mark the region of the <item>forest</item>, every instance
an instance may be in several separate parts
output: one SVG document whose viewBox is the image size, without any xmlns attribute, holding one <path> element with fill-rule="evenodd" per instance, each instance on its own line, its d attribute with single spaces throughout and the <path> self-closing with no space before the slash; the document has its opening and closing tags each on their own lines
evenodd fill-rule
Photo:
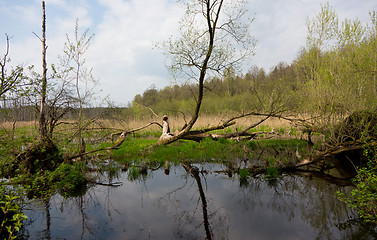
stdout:
<svg viewBox="0 0 377 240">
<path fill-rule="evenodd" d="M 112 106 L 98 107 L 91 105 L 95 92 L 96 81 L 91 70 L 85 66 L 85 53 L 93 36 L 87 30 L 81 33 L 77 19 L 74 36 L 68 36 L 60 63 L 48 65 L 46 61 L 45 10 L 43 1 L 42 36 L 38 36 L 42 46 L 42 73 L 37 72 L 32 66 L 9 66 L 11 40 L 6 34 L 6 50 L 0 61 L 1 72 L 0 79 L 0 122 L 1 189 L 0 237 L 14 239 L 26 218 L 18 205 L 19 194 L 7 186 L 23 185 L 28 198 L 48 198 L 57 192 L 65 196 L 76 193 L 83 187 L 97 182 L 87 173 L 101 167 L 89 166 L 88 162 L 111 158 L 120 163 L 125 170 L 136 166 L 140 175 L 157 164 L 169 168 L 169 163 L 181 164 L 187 172 L 195 171 L 188 160 L 201 156 L 199 151 L 193 155 L 183 147 L 192 148 L 190 139 L 214 150 L 214 155 L 200 158 L 225 160 L 219 154 L 226 149 L 233 154 L 235 159 L 246 159 L 257 146 L 272 152 L 283 152 L 294 157 L 290 160 L 269 160 L 266 165 L 242 169 L 240 164 L 230 161 L 226 163 L 227 170 L 244 177 L 267 173 L 269 177 L 277 178 L 279 173 L 296 171 L 323 172 L 335 163 L 333 157 L 345 165 L 352 165 L 356 173 L 354 177 L 355 188 L 351 197 L 339 192 L 339 198 L 357 210 L 365 221 L 377 222 L 376 190 L 377 172 L 375 166 L 377 159 L 377 11 L 370 10 L 370 23 L 363 25 L 359 20 L 340 19 L 329 4 L 323 5 L 321 11 L 313 18 L 307 21 L 307 41 L 291 64 L 283 62 L 268 70 L 252 65 L 246 73 L 239 72 L 242 60 L 253 57 L 255 44 L 249 32 L 249 24 L 234 24 L 243 19 L 242 5 L 233 4 L 232 11 L 242 9 L 235 15 L 226 15 L 225 21 L 220 19 L 224 1 L 206 1 L 188 3 L 186 22 L 182 27 L 181 35 L 158 45 L 168 58 L 169 68 L 178 83 L 163 88 L 153 85 L 134 97 L 127 107 Z M 204 18 L 205 27 L 193 28 L 197 15 Z M 262 125 L 273 119 L 284 121 L 285 125 L 273 126 Z M 200 124 L 200 119 L 210 119 L 208 123 Z M 169 125 L 168 119 L 175 119 L 174 123 Z M 308 144 L 311 150 L 303 150 Z"/>
</svg>

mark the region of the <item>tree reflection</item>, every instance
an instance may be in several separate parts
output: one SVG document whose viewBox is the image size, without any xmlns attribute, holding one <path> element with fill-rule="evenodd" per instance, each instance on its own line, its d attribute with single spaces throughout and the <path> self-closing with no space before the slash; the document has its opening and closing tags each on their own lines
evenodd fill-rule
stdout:
<svg viewBox="0 0 377 240">
<path fill-rule="evenodd" d="M 201 175 L 198 168 L 189 164 L 181 164 L 185 170 L 186 174 L 181 176 L 184 180 L 183 184 L 163 195 L 160 199 L 160 203 L 159 207 L 165 209 L 173 214 L 175 222 L 178 226 L 175 230 L 176 238 L 185 239 L 228 239 L 229 219 L 226 212 L 222 207 L 215 207 L 219 204 L 213 198 L 208 198 L 207 193 L 206 174 Z"/>
<path fill-rule="evenodd" d="M 124 173 L 122 177 L 123 185 L 117 188 L 103 185 L 89 189 L 84 196 L 65 198 L 54 196 L 40 205 L 44 207 L 41 212 L 43 225 L 38 229 L 37 236 L 46 239 L 66 238 L 71 239 L 144 239 L 152 238 L 165 239 L 238 239 L 256 236 L 257 239 L 303 239 L 302 232 L 310 231 L 309 239 L 371 239 L 377 236 L 375 227 L 360 222 L 357 213 L 338 200 L 336 191 L 346 192 L 351 190 L 352 186 L 341 185 L 310 175 L 285 175 L 277 178 L 273 184 L 260 175 L 252 177 L 248 176 L 241 180 L 237 174 L 229 177 L 226 171 L 226 166 L 215 165 L 216 170 L 209 169 L 214 165 L 205 164 L 199 168 L 189 164 L 183 164 L 172 167 L 169 175 L 165 175 L 163 167 L 158 171 L 148 170 L 148 175 L 142 175 L 131 181 L 130 176 Z M 285 236 L 284 232 L 289 232 L 291 236 Z"/>
<path fill-rule="evenodd" d="M 353 226 L 348 228 L 343 226 L 347 221 L 349 226 L 349 219 L 358 219 L 358 214 L 338 199 L 336 191 L 347 192 L 351 190 L 352 186 L 341 186 L 325 180 L 311 176 L 286 175 L 277 179 L 275 184 L 271 184 L 261 176 L 248 179 L 248 184 L 241 184 L 240 192 L 243 196 L 242 200 L 240 204 L 246 211 L 252 211 L 257 208 L 262 209 L 269 209 L 279 215 L 285 215 L 289 222 L 296 218 L 301 218 L 302 221 L 310 225 L 317 233 L 317 239 L 335 239 L 339 237 L 335 234 L 341 234 L 341 239 L 355 239 L 352 237 L 365 233 L 365 224 L 358 221 L 353 221 Z M 340 231 L 333 231 L 336 229 Z"/>
<path fill-rule="evenodd" d="M 44 231 L 44 239 L 50 240 L 51 238 L 51 222 L 50 205 L 50 198 L 43 200 L 44 206 L 46 217 L 46 229 Z"/>
<path fill-rule="evenodd" d="M 199 192 L 202 205 L 203 217 L 203 224 L 205 229 L 206 235 L 206 239 L 211 240 L 213 235 L 211 231 L 209 222 L 208 217 L 207 203 L 205 195 L 203 189 L 200 177 L 199 178 L 199 173 L 198 169 L 193 167 L 188 164 L 182 164 L 182 165 L 188 173 L 190 173 L 194 178 L 197 184 Z"/>
</svg>

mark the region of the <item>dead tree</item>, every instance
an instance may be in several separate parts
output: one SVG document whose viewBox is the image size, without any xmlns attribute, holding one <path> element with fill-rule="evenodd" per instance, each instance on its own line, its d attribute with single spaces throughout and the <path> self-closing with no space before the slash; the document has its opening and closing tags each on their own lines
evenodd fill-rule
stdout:
<svg viewBox="0 0 377 240">
<path fill-rule="evenodd" d="M 0 59 L 0 72 L 1 70 L 0 77 L 0 97 L 2 97 L 7 93 L 17 87 L 18 83 L 19 85 L 23 78 L 23 67 L 19 66 L 18 66 L 9 73 L 10 72 L 7 72 L 6 64 L 10 61 L 9 58 L 9 45 L 10 37 L 6 34 L 5 33 L 6 39 L 6 51 L 2 59 Z"/>
<path fill-rule="evenodd" d="M 43 16 L 42 17 L 42 40 L 41 38 L 42 45 L 42 70 L 43 72 L 42 77 L 41 94 L 40 109 L 39 126 L 40 136 L 42 139 L 47 138 L 47 133 L 46 112 L 45 108 L 46 103 L 47 91 L 47 72 L 46 53 L 47 49 L 46 42 L 46 22 L 45 5 L 45 1 L 42 1 Z"/>
</svg>

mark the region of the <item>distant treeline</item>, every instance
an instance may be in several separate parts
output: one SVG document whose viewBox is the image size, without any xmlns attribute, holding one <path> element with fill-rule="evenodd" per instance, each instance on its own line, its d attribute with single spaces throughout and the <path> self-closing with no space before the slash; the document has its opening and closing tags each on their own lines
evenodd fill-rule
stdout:
<svg viewBox="0 0 377 240">
<path fill-rule="evenodd" d="M 12 108 L 0 108 L 0 122 L 17 121 L 37 121 L 39 117 L 38 110 L 37 106 L 19 106 Z M 106 119 L 112 119 L 121 115 L 128 110 L 126 108 L 118 107 L 91 107 L 89 108 L 83 108 L 83 116 L 89 119 L 97 118 Z M 63 120 L 73 120 L 78 119 L 79 109 L 70 109 L 64 116 Z"/>
<path fill-rule="evenodd" d="M 263 68 L 253 67 L 244 75 L 238 75 L 232 70 L 228 71 L 223 78 L 216 77 L 206 80 L 205 85 L 204 99 L 201 112 L 205 114 L 218 114 L 247 111 L 258 106 L 262 108 L 267 96 L 271 95 L 271 90 L 276 88 L 279 83 L 279 90 L 287 93 L 296 89 L 297 74 L 294 70 L 294 66 L 283 63 L 279 63 L 268 75 Z M 135 95 L 131 109 L 133 109 L 135 115 L 144 115 L 149 108 L 159 114 L 177 115 L 181 112 L 189 112 L 195 105 L 195 95 L 197 92 L 197 84 L 195 83 L 187 83 L 179 85 L 168 86 L 160 90 L 153 86 L 146 90 L 141 94 Z"/>
</svg>

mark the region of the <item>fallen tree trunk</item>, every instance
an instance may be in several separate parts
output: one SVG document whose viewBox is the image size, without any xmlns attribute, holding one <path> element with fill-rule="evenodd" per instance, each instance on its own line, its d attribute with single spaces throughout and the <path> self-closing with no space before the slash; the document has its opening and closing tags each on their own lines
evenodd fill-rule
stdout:
<svg viewBox="0 0 377 240">
<path fill-rule="evenodd" d="M 247 132 L 241 131 L 239 132 L 223 134 L 202 133 L 198 133 L 192 134 L 190 133 L 182 138 L 183 139 L 187 140 L 191 140 L 199 142 L 204 139 L 206 138 L 210 138 L 214 140 L 223 139 L 235 139 L 240 140 L 243 136 L 244 138 L 242 139 L 246 139 L 250 140 L 253 139 L 262 134 L 270 134 L 272 133 L 263 131 L 257 132 Z"/>
<path fill-rule="evenodd" d="M 280 115 L 268 114 L 260 114 L 252 112 L 252 113 L 243 114 L 229 119 L 222 124 L 204 129 L 198 130 L 189 130 L 186 134 L 179 137 L 180 131 L 177 131 L 173 133 L 170 133 L 170 129 L 167 115 L 163 117 L 163 130 L 158 142 L 157 141 L 156 145 L 160 145 L 173 142 L 172 139 L 176 140 L 181 139 L 197 141 L 199 142 L 205 138 L 210 138 L 216 140 L 216 139 L 235 138 L 246 137 L 247 139 L 251 139 L 261 134 L 269 133 L 267 132 L 249 132 L 249 130 L 256 127 L 271 117 L 280 117 Z M 209 133 L 212 131 L 224 129 L 237 123 L 234 120 L 248 116 L 252 116 L 250 115 L 257 116 L 265 116 L 256 123 L 251 125 L 244 130 L 228 133 L 223 134 L 219 134 Z"/>
<path fill-rule="evenodd" d="M 351 151 L 362 150 L 365 144 L 365 142 L 361 140 L 356 140 L 354 141 L 350 141 L 338 144 L 325 150 L 325 151 L 320 152 L 313 156 L 305 159 L 295 165 L 295 168 L 299 168 L 301 167 L 310 165 L 315 164 L 330 157 L 343 153 Z"/>
</svg>

